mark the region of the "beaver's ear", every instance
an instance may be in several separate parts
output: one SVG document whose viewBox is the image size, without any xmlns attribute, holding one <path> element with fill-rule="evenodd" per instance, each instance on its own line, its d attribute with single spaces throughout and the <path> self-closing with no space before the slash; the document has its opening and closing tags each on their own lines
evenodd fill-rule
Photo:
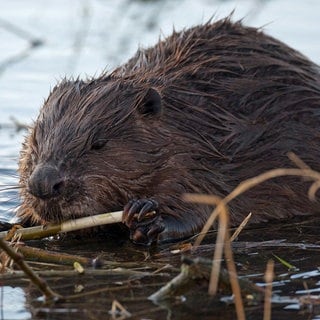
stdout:
<svg viewBox="0 0 320 320">
<path fill-rule="evenodd" d="M 152 88 L 149 88 L 146 93 L 139 107 L 138 106 L 139 111 L 142 115 L 149 116 L 160 116 L 162 111 L 162 101 L 161 97 L 159 93 L 156 89 Z"/>
</svg>

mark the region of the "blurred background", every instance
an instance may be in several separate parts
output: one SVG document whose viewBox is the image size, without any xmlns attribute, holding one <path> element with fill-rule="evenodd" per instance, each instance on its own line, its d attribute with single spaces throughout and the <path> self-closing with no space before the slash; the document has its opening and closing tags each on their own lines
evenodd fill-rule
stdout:
<svg viewBox="0 0 320 320">
<path fill-rule="evenodd" d="M 63 77 L 82 77 L 98 75 L 105 70 L 111 70 L 133 55 L 139 46 L 147 47 L 156 43 L 160 36 L 164 37 L 171 34 L 173 27 L 178 30 L 206 22 L 211 18 L 218 19 L 230 14 L 234 10 L 234 20 L 243 19 L 244 23 L 251 26 L 262 27 L 269 34 L 297 49 L 316 62 L 320 63 L 320 0 L 314 0 L 182 0 L 67 0 L 44 1 L 38 0 L 0 0 L 1 7 L 0 16 L 0 186 L 17 185 L 16 169 L 20 146 L 25 131 L 21 130 L 17 132 L 13 119 L 24 124 L 31 124 L 36 117 L 39 109 L 53 86 Z M 6 190 L 0 194 L 0 219 L 8 219 L 12 214 L 12 210 L 18 203 L 16 190 Z"/>
<path fill-rule="evenodd" d="M 105 69 L 110 70 L 132 56 L 139 46 L 146 47 L 154 44 L 160 36 L 168 36 L 172 31 L 174 26 L 177 30 L 205 22 L 212 17 L 221 18 L 229 14 L 234 10 L 234 19 L 243 19 L 246 24 L 258 27 L 263 27 L 266 32 L 282 40 L 302 52 L 316 62 L 320 62 L 320 0 L 240 0 L 236 1 L 218 0 L 160 0 L 156 1 L 120 0 L 57 0 L 53 1 L 27 0 L 2 1 L 0 15 L 0 123 L 9 123 L 11 115 L 23 122 L 29 123 L 37 114 L 39 108 L 50 89 L 61 77 L 98 75 Z"/>
</svg>

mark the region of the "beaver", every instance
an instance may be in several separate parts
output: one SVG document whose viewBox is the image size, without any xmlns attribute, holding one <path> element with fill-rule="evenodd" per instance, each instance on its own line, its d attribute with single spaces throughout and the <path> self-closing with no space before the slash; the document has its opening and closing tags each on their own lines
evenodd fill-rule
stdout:
<svg viewBox="0 0 320 320">
<path fill-rule="evenodd" d="M 201 230 L 212 210 L 210 206 L 184 202 L 182 195 L 186 193 L 214 194 L 224 198 L 242 181 L 273 168 L 292 166 L 287 156 L 287 152 L 294 152 L 315 170 L 320 170 L 320 80 L 319 67 L 295 50 L 258 29 L 244 26 L 242 22 L 226 18 L 205 23 L 173 34 L 147 49 L 140 48 L 134 56 L 121 66 L 96 78 L 86 79 L 64 79 L 54 87 L 25 139 L 20 155 L 19 170 L 22 202 L 17 213 L 21 220 L 36 223 L 56 222 L 74 218 L 123 209 L 123 223 L 129 231 L 132 241 L 143 244 L 181 239 L 193 235 Z M 288 219 L 295 216 L 314 214 L 319 211 L 319 202 L 310 202 L 307 197 L 308 183 L 300 179 L 289 177 L 271 180 L 247 192 L 230 203 L 230 219 L 232 225 L 237 225 L 251 211 L 253 222 L 262 222 L 274 219 Z M 154 211 L 154 215 L 146 216 L 149 211 Z"/>
</svg>

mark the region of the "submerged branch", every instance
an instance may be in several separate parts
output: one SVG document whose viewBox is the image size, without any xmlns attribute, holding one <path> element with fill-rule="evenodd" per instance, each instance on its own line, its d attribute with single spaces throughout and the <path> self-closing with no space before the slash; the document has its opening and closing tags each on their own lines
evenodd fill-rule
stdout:
<svg viewBox="0 0 320 320">
<path fill-rule="evenodd" d="M 101 267 L 116 268 L 120 267 L 125 268 L 134 268 L 141 267 L 141 262 L 129 262 L 106 260 L 102 258 L 98 257 L 93 259 L 77 255 L 70 254 L 53 251 L 46 250 L 28 246 L 24 245 L 17 247 L 19 252 L 22 253 L 26 260 L 31 261 L 61 265 L 72 265 L 77 262 L 86 267 L 103 268 Z M 163 266 L 161 264 L 153 263 L 153 267 Z"/>
</svg>

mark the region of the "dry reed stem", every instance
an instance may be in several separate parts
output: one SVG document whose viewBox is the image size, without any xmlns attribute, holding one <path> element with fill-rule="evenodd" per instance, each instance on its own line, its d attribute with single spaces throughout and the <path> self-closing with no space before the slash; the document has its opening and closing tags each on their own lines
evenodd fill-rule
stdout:
<svg viewBox="0 0 320 320">
<path fill-rule="evenodd" d="M 287 154 L 289 158 L 298 168 L 303 169 L 311 169 L 308 165 L 301 160 L 297 155 L 291 152 Z M 308 196 L 310 200 L 314 201 L 316 200 L 316 196 L 315 195 L 317 191 L 320 187 L 320 181 L 318 180 L 311 185 L 311 186 L 308 191 Z"/>
<path fill-rule="evenodd" d="M 311 178 L 316 181 L 311 186 L 309 190 L 309 196 L 313 197 L 320 186 L 320 174 L 306 166 L 298 157 L 293 154 L 290 155 L 295 163 L 301 167 L 300 169 L 291 168 L 277 169 L 271 170 L 252 178 L 246 180 L 242 182 L 229 194 L 224 199 L 217 196 L 201 195 L 188 194 L 184 196 L 187 201 L 201 203 L 217 205 L 213 211 L 196 240 L 194 246 L 195 250 L 198 247 L 218 216 L 219 216 L 219 225 L 215 251 L 209 289 L 209 294 L 215 294 L 217 289 L 220 267 L 220 263 L 222 256 L 222 248 L 225 247 L 225 253 L 227 265 L 230 276 L 230 281 L 234 295 L 238 319 L 245 319 L 245 316 L 242 301 L 240 287 L 237 279 L 237 275 L 232 253 L 231 244 L 227 229 L 228 227 L 229 214 L 226 205 L 235 198 L 246 191 L 267 180 L 281 176 L 299 176 Z"/>
<path fill-rule="evenodd" d="M 316 195 L 315 195 L 317 191 L 320 187 L 320 181 L 315 181 L 311 186 L 308 191 L 308 196 L 311 201 L 315 201 L 316 199 Z"/>
<path fill-rule="evenodd" d="M 208 294 L 214 295 L 217 292 L 223 249 L 225 254 L 227 267 L 230 279 L 230 283 L 234 297 L 235 304 L 238 320 L 245 320 L 245 314 L 241 295 L 241 291 L 238 279 L 232 251 L 229 233 L 228 229 L 229 225 L 229 214 L 228 209 L 224 202 L 224 200 L 217 196 L 197 195 L 189 194 L 185 196 L 186 201 L 203 203 L 215 205 L 217 206 L 210 217 L 213 223 L 219 213 L 219 225 L 212 265 Z"/>
<path fill-rule="evenodd" d="M 264 309 L 264 313 L 263 320 L 271 320 L 271 308 L 272 288 L 272 283 L 274 276 L 274 262 L 273 260 L 269 260 L 267 264 L 265 275 L 265 279 L 266 285 L 265 290 Z"/>
<path fill-rule="evenodd" d="M 311 169 L 308 165 L 299 158 L 295 153 L 291 152 L 290 151 L 287 155 L 288 157 L 298 168 L 303 169 Z"/>
<path fill-rule="evenodd" d="M 219 226 L 214 253 L 213 260 L 213 264 L 211 272 L 209 287 L 209 294 L 214 295 L 216 294 L 218 287 L 218 283 L 220 271 L 221 264 L 223 253 L 224 245 L 227 240 L 227 234 L 229 218 L 229 215 L 227 207 L 223 206 L 219 216 Z"/>
<path fill-rule="evenodd" d="M 244 307 L 241 294 L 241 288 L 239 284 L 236 267 L 234 261 L 233 257 L 233 253 L 230 240 L 226 238 L 225 248 L 224 253 L 225 251 L 225 255 L 227 267 L 229 274 L 230 283 L 234 297 L 235 306 L 236 306 L 237 319 L 240 320 L 245 320 L 245 314 Z"/>
<path fill-rule="evenodd" d="M 228 204 L 232 200 L 241 194 L 245 192 L 259 184 L 271 179 L 282 176 L 297 176 L 310 178 L 316 180 L 311 186 L 309 190 L 312 189 L 312 194 L 313 196 L 320 186 L 320 173 L 311 169 L 306 168 L 302 169 L 290 168 L 284 168 L 282 169 L 273 169 L 266 172 L 255 177 L 246 180 L 242 182 L 229 194 L 218 203 L 216 207 L 213 211 L 211 215 L 208 219 L 201 232 L 195 242 L 194 247 L 198 247 L 211 227 L 216 218 L 221 210 L 222 206 Z M 185 199 L 191 202 L 195 202 L 207 204 L 213 204 L 213 199 L 217 199 L 217 196 L 203 195 L 194 195 L 186 194 Z"/>
</svg>

